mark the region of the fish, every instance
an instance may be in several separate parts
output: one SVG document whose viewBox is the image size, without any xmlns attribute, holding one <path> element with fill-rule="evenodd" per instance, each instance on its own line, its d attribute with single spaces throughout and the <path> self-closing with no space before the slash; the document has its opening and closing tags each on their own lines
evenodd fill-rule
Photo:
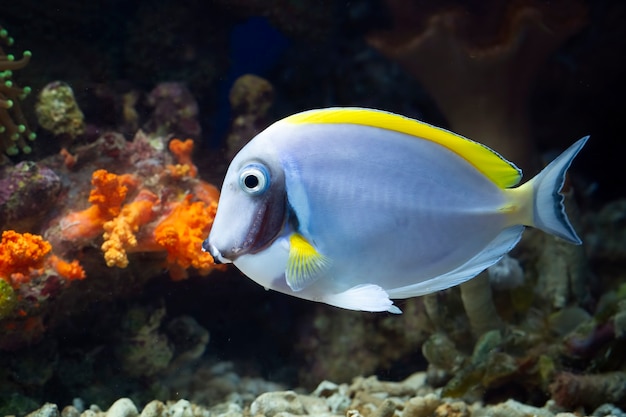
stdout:
<svg viewBox="0 0 626 417">
<path fill-rule="evenodd" d="M 446 130 L 414 119 L 380 110 L 354 107 L 338 107 L 304 111 L 277 121 L 255 136 L 232 160 L 225 175 L 214 223 L 201 249 L 209 252 L 217 263 L 232 263 L 249 278 L 266 288 L 303 299 L 358 311 L 402 313 L 392 299 L 404 299 L 440 291 L 465 282 L 496 263 L 518 243 L 526 227 L 534 227 L 576 245 L 582 243 L 566 215 L 561 191 L 567 170 L 590 136 L 584 137 L 573 144 L 532 179 L 518 186 L 522 176 L 521 170 L 489 147 Z"/>
</svg>

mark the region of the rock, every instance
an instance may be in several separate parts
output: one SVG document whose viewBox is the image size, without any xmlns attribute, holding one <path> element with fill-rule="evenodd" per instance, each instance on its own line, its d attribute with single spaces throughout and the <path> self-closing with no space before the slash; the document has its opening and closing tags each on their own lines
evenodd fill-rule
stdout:
<svg viewBox="0 0 626 417">
<path fill-rule="evenodd" d="M 128 398 L 121 398 L 114 402 L 111 406 L 106 413 L 106 417 L 135 417 L 139 414 L 137 409 L 133 402 Z"/>
<path fill-rule="evenodd" d="M 317 387 L 313 392 L 312 395 L 319 397 L 329 397 L 335 393 L 339 392 L 339 385 L 334 383 L 330 381 L 324 380 Z"/>
<path fill-rule="evenodd" d="M 80 413 L 78 409 L 74 406 L 65 406 L 61 412 L 61 417 L 80 417 Z"/>
<path fill-rule="evenodd" d="M 192 411 L 192 407 L 190 402 L 182 399 L 177 402 L 171 406 L 169 408 L 164 414 L 165 417 L 194 417 L 194 413 Z"/>
<path fill-rule="evenodd" d="M 261 395 L 250 405 L 250 411 L 252 415 L 264 414 L 267 417 L 272 417 L 279 413 L 286 413 L 300 415 L 305 414 L 305 409 L 298 395 L 292 391 L 280 391 L 276 392 L 268 392 Z"/>
<path fill-rule="evenodd" d="M 432 415 L 437 408 L 441 404 L 441 400 L 434 394 L 428 394 L 425 396 L 415 397 L 411 399 L 405 403 L 404 408 L 403 417 L 416 417 L 427 416 Z"/>
<path fill-rule="evenodd" d="M 145 405 L 141 413 L 140 417 L 160 417 L 163 415 L 165 408 L 165 404 L 158 400 L 154 400 Z"/>
<path fill-rule="evenodd" d="M 59 417 L 59 412 L 58 408 L 56 404 L 49 403 L 45 403 L 42 407 L 34 411 L 25 417 Z"/>
<path fill-rule="evenodd" d="M 484 408 L 474 411 L 471 417 L 554 417 L 554 413 L 544 408 L 539 408 L 520 403 L 514 400 L 510 399 L 505 402 L 489 407 Z"/>
</svg>

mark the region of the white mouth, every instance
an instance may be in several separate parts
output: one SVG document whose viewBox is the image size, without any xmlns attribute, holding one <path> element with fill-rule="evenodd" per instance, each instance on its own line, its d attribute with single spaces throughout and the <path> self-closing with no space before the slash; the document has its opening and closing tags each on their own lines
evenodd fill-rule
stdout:
<svg viewBox="0 0 626 417">
<path fill-rule="evenodd" d="M 232 261 L 228 259 L 223 257 L 220 252 L 214 245 L 210 244 L 208 252 L 211 254 L 214 259 L 215 263 L 222 264 L 232 263 Z M 206 249 L 203 244 L 203 246 L 202 250 L 206 252 L 207 251 Z"/>
</svg>

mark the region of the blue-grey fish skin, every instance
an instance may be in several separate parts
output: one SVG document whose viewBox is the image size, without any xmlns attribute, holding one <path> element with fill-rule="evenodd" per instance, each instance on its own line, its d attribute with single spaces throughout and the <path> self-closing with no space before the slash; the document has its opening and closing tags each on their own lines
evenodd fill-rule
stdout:
<svg viewBox="0 0 626 417">
<path fill-rule="evenodd" d="M 280 152 L 285 172 L 287 195 L 294 187 L 301 186 L 307 197 L 306 202 L 294 207 L 296 214 L 307 203 L 311 218 L 301 231 L 320 251 L 334 260 L 328 275 L 341 278 L 333 280 L 334 290 L 344 290 L 367 281 L 387 290 L 429 279 L 442 274 L 479 252 L 506 227 L 506 219 L 498 210 L 505 201 L 501 190 L 466 161 L 454 153 L 432 142 L 417 139 L 401 133 L 386 131 L 384 141 L 380 137 L 380 129 L 371 127 L 356 129 L 349 125 L 310 125 L 303 129 L 296 125 L 272 134 L 272 144 Z"/>
</svg>

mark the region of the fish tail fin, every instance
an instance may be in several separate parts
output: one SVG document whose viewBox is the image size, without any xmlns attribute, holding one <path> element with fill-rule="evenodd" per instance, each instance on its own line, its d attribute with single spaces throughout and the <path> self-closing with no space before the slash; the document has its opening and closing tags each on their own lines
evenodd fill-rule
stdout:
<svg viewBox="0 0 626 417">
<path fill-rule="evenodd" d="M 564 183 L 566 172 L 573 160 L 588 140 L 589 135 L 577 141 L 562 153 L 531 180 L 516 189 L 526 193 L 531 194 L 532 202 L 532 208 L 529 213 L 530 217 L 526 224 L 540 229 L 546 232 L 559 237 L 571 243 L 578 245 L 582 243 L 571 224 L 566 214 L 563 202 L 564 198 L 560 192 Z"/>
</svg>

